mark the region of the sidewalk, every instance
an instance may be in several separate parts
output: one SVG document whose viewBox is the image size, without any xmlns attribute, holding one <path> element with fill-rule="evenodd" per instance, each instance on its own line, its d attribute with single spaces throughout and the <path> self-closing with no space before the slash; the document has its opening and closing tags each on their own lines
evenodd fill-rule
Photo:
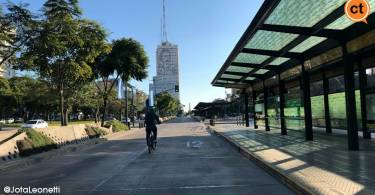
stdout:
<svg viewBox="0 0 375 195">
<path fill-rule="evenodd" d="M 302 133 L 295 132 L 291 132 L 286 136 L 281 136 L 279 130 L 267 132 L 261 129 L 255 130 L 234 125 L 218 125 L 211 128 L 233 144 L 239 147 L 240 151 L 269 171 L 277 176 L 287 184 L 300 191 L 313 194 L 375 194 L 375 141 L 361 140 L 361 151 L 347 151 L 346 138 L 343 136 L 314 135 L 315 142 L 306 142 Z"/>
<path fill-rule="evenodd" d="M 87 150 L 98 145 L 107 142 L 105 141 L 121 140 L 128 137 L 131 137 L 140 132 L 142 132 L 145 130 L 142 128 L 133 128 L 128 131 L 122 131 L 110 134 L 102 137 L 103 138 L 90 139 L 86 141 L 73 144 L 66 145 L 56 149 L 32 155 L 25 157 L 21 157 L 14 160 L 5 161 L 5 162 L 0 161 L 0 172 L 10 171 L 9 170 L 22 168 L 39 163 L 46 160 L 69 153 L 74 152 L 82 151 L 83 150 Z"/>
</svg>

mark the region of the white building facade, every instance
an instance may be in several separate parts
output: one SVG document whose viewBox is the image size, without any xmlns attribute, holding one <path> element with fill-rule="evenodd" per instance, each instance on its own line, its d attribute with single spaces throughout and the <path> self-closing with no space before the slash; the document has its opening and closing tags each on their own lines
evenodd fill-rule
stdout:
<svg viewBox="0 0 375 195">
<path fill-rule="evenodd" d="M 150 84 L 150 91 L 153 91 L 154 96 L 158 94 L 163 92 L 167 92 L 175 98 L 179 100 L 180 98 L 179 90 L 176 92 L 175 90 L 177 86 L 178 90 L 180 88 L 179 81 L 179 59 L 178 46 L 174 44 L 168 42 L 164 42 L 158 46 L 157 51 L 157 75 L 153 79 L 153 84 Z"/>
</svg>

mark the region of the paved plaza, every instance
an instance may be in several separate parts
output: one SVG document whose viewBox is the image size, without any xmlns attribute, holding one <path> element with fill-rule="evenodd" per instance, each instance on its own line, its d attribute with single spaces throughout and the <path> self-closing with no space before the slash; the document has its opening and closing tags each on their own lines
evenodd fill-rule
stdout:
<svg viewBox="0 0 375 195">
<path fill-rule="evenodd" d="M 315 133 L 313 141 L 306 142 L 302 132 L 289 131 L 287 136 L 280 135 L 280 130 L 272 130 L 267 132 L 263 129 L 256 130 L 233 125 L 218 125 L 213 128 L 230 141 L 240 147 L 254 158 L 276 173 L 281 175 L 293 183 L 309 192 L 317 194 L 375 194 L 375 165 L 373 162 L 375 158 L 375 149 L 373 140 L 360 140 L 360 151 L 347 151 L 346 135 L 327 135 L 319 133 Z"/>
</svg>

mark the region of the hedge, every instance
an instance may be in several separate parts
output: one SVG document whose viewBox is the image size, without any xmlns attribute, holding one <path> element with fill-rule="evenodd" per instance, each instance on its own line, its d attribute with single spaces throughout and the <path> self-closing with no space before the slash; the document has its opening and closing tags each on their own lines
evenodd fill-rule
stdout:
<svg viewBox="0 0 375 195">
<path fill-rule="evenodd" d="M 26 132 L 27 137 L 26 139 L 17 141 L 17 146 L 19 150 L 21 156 L 24 155 L 28 155 L 34 153 L 38 153 L 43 151 L 47 151 L 51 149 L 57 148 L 57 146 L 53 141 L 53 140 L 39 132 L 38 132 L 33 129 L 21 129 L 20 128 L 19 133 L 24 132 Z"/>
<path fill-rule="evenodd" d="M 105 127 L 109 128 L 112 124 L 112 128 L 113 132 L 125 131 L 129 130 L 128 126 L 117 120 L 113 120 L 111 121 L 107 121 L 105 125 Z"/>
<path fill-rule="evenodd" d="M 106 131 L 98 127 L 91 126 L 87 126 L 85 129 L 86 132 L 90 139 L 91 138 L 95 138 L 109 134 Z"/>
</svg>

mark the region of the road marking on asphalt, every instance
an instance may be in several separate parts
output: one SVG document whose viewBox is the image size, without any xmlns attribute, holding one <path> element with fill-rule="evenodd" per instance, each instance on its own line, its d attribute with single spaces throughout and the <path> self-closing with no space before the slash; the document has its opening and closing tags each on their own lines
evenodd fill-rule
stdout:
<svg viewBox="0 0 375 195">
<path fill-rule="evenodd" d="M 203 142 L 198 140 L 199 141 L 193 140 L 195 141 L 187 141 L 186 146 L 189 148 L 195 148 L 199 149 L 203 144 Z"/>
<path fill-rule="evenodd" d="M 130 156 L 130 158 L 126 160 L 124 164 L 122 164 L 119 166 L 119 170 L 122 170 L 132 162 L 138 158 L 149 149 L 145 148 L 144 149 L 144 150 L 138 152 Z M 90 194 L 96 191 L 98 191 L 98 188 L 102 186 L 102 185 L 106 183 L 116 175 L 117 174 L 112 174 L 114 175 L 108 176 L 108 177 L 104 179 L 90 191 L 89 192 L 88 194 Z"/>
</svg>

